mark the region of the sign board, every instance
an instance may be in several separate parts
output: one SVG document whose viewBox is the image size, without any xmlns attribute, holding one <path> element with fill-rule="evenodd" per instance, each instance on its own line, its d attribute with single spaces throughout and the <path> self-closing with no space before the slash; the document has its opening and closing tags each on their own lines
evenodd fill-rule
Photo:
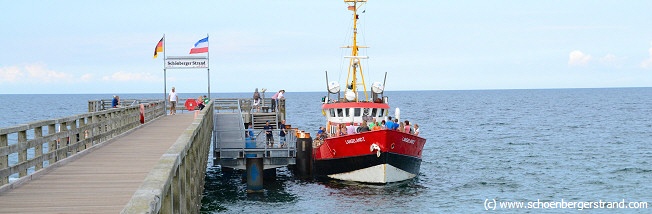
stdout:
<svg viewBox="0 0 652 214">
<path fill-rule="evenodd" d="M 166 57 L 165 62 L 165 68 L 168 69 L 183 69 L 204 68 L 208 68 L 208 58 L 206 57 Z"/>
</svg>

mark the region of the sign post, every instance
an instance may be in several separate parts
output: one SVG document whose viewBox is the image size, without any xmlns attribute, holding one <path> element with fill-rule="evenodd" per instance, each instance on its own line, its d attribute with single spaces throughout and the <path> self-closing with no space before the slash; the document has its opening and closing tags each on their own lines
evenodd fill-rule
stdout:
<svg viewBox="0 0 652 214">
<path fill-rule="evenodd" d="M 164 86 L 166 89 L 166 83 L 167 81 L 165 71 L 168 69 L 207 69 L 208 77 L 207 82 L 208 80 L 208 95 L 210 100 L 210 77 L 209 60 L 208 56 L 172 56 L 170 57 L 166 57 L 164 61 L 164 66 L 165 64 L 164 71 Z"/>
</svg>

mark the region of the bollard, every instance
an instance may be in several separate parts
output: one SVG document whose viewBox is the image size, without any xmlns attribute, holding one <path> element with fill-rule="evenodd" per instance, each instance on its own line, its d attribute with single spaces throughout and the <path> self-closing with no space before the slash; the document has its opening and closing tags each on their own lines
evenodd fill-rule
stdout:
<svg viewBox="0 0 652 214">
<path fill-rule="evenodd" d="M 264 167 L 263 162 L 263 158 L 247 158 L 246 161 L 247 188 L 247 193 L 263 192 L 263 178 L 264 174 L 263 173 Z"/>
<path fill-rule="evenodd" d="M 312 169 L 313 161 L 312 154 L 313 150 L 312 145 L 312 139 L 309 133 L 301 132 L 297 132 L 296 151 L 296 166 L 298 173 L 299 171 L 299 176 L 312 176 Z"/>
</svg>

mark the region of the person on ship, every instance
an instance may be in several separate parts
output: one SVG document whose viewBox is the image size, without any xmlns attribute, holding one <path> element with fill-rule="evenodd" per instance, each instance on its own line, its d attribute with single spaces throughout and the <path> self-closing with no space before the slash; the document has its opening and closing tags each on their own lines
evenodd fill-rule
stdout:
<svg viewBox="0 0 652 214">
<path fill-rule="evenodd" d="M 399 130 L 398 129 L 400 125 L 398 118 L 395 118 L 393 124 L 393 128 L 391 129 L 395 130 Z"/>
<path fill-rule="evenodd" d="M 354 123 L 352 122 L 351 121 L 350 125 L 346 126 L 346 133 L 347 135 L 351 135 L 356 133 L 356 128 L 358 127 L 354 126 Z"/>
<path fill-rule="evenodd" d="M 368 124 L 369 130 L 373 130 L 373 129 L 376 125 L 376 119 L 374 118 L 372 118 L 372 121 Z"/>
<path fill-rule="evenodd" d="M 376 125 L 372 128 L 372 132 L 373 131 L 381 130 L 383 126 L 378 122 L 376 122 Z"/>
<path fill-rule="evenodd" d="M 326 137 L 326 133 L 325 128 L 321 127 L 319 127 L 319 132 L 318 130 L 316 138 L 319 140 L 324 140 Z"/>
<path fill-rule="evenodd" d="M 366 121 L 363 121 L 361 125 L 360 125 L 358 129 L 358 133 L 360 133 L 370 131 L 370 130 L 369 126 Z"/>
<path fill-rule="evenodd" d="M 415 124 L 415 127 L 414 134 L 418 136 L 420 134 L 419 125 L 417 124 Z"/>
<path fill-rule="evenodd" d="M 396 130 L 400 132 L 405 132 L 405 124 L 403 122 L 399 122 L 399 126 Z"/>
<path fill-rule="evenodd" d="M 386 129 L 391 130 L 395 129 L 394 128 L 394 123 L 391 116 L 389 116 L 387 122 L 385 123 Z"/>
<path fill-rule="evenodd" d="M 347 130 L 344 124 L 340 124 L 338 128 L 339 130 L 337 137 L 338 136 L 342 136 L 346 135 L 347 131 Z"/>
<path fill-rule="evenodd" d="M 406 133 L 413 133 L 411 129 L 411 128 L 410 124 L 408 120 L 405 120 L 404 123 L 404 129 Z"/>
</svg>

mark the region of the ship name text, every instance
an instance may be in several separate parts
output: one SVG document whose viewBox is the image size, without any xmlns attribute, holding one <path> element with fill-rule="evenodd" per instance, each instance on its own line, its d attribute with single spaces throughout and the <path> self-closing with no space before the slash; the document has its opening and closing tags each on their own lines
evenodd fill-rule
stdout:
<svg viewBox="0 0 652 214">
<path fill-rule="evenodd" d="M 404 142 L 410 144 L 414 144 L 416 140 L 408 138 L 405 138 L 405 137 L 401 140 Z"/>
<path fill-rule="evenodd" d="M 364 137 L 360 137 L 358 138 L 348 139 L 344 142 L 347 144 L 352 144 L 356 143 L 363 142 L 365 141 Z"/>
</svg>

